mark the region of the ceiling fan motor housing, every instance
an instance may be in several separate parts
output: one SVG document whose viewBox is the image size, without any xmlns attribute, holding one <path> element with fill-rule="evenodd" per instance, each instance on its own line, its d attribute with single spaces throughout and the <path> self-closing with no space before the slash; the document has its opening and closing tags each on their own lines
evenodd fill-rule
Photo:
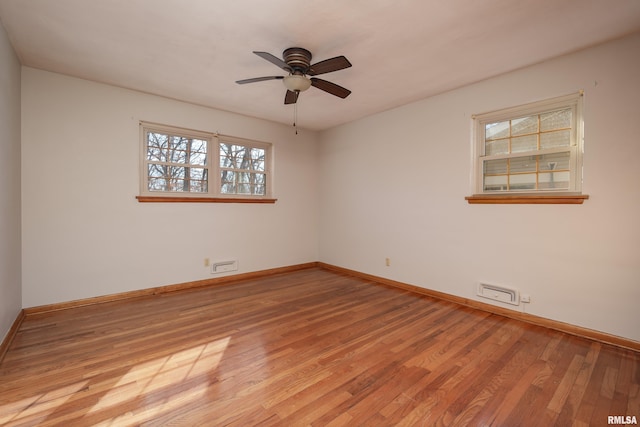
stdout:
<svg viewBox="0 0 640 427">
<path fill-rule="evenodd" d="M 292 70 L 292 74 L 306 74 L 309 68 L 311 63 L 312 55 L 309 51 L 303 48 L 295 47 L 294 47 L 283 50 L 283 59 Z"/>
</svg>

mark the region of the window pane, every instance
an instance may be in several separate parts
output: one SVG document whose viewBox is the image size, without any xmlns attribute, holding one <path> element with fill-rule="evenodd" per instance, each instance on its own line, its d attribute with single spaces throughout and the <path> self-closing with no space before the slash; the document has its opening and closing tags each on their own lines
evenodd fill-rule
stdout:
<svg viewBox="0 0 640 427">
<path fill-rule="evenodd" d="M 250 174 L 245 172 L 240 172 L 236 173 L 236 182 L 243 183 L 249 183 L 250 181 Z"/>
<path fill-rule="evenodd" d="M 188 191 L 188 187 L 187 182 L 183 179 L 175 178 L 173 179 L 169 179 L 168 182 L 168 187 L 166 191 L 175 192 L 179 192 Z"/>
<path fill-rule="evenodd" d="M 154 164 L 148 164 L 148 177 L 164 177 L 166 174 L 166 168 L 164 165 Z"/>
<path fill-rule="evenodd" d="M 160 148 L 156 147 L 148 146 L 147 149 L 147 160 L 152 161 L 164 161 L 163 152 Z"/>
<path fill-rule="evenodd" d="M 166 157 L 166 153 L 168 138 L 168 136 L 160 133 L 148 132 L 147 135 L 147 160 L 158 161 L 165 161 Z"/>
<path fill-rule="evenodd" d="M 539 182 L 538 189 L 551 189 L 555 190 L 562 189 L 568 189 L 569 187 L 570 172 L 566 171 L 559 172 L 539 173 Z"/>
<path fill-rule="evenodd" d="M 502 122 L 490 123 L 485 125 L 485 140 L 500 138 L 504 138 L 509 136 L 509 121 Z"/>
<path fill-rule="evenodd" d="M 231 183 L 226 183 L 221 185 L 221 193 L 224 194 L 235 194 L 235 185 Z"/>
<path fill-rule="evenodd" d="M 221 171 L 221 192 L 225 194 L 235 194 L 235 173 L 232 171 Z"/>
<path fill-rule="evenodd" d="M 206 165 L 207 141 L 179 136 L 171 136 L 169 139 L 169 147 L 164 152 L 164 161 L 172 163 Z"/>
<path fill-rule="evenodd" d="M 264 149 L 252 148 L 251 151 L 251 155 L 252 159 L 264 159 L 265 151 Z"/>
<path fill-rule="evenodd" d="M 152 177 L 154 178 L 149 178 L 148 183 L 148 190 L 151 191 L 167 191 L 167 183 L 165 179 L 163 178 L 158 178 Z"/>
<path fill-rule="evenodd" d="M 254 183 L 260 185 L 264 185 L 266 182 L 266 175 L 264 174 L 254 174 Z"/>
<path fill-rule="evenodd" d="M 509 175 L 509 190 L 532 190 L 536 188 L 536 173 L 530 174 Z"/>
<path fill-rule="evenodd" d="M 201 181 L 191 181 L 190 184 L 190 192 L 193 193 L 205 193 L 207 190 L 207 184 Z"/>
<path fill-rule="evenodd" d="M 537 150 L 537 135 L 529 135 L 527 136 L 516 137 L 511 139 L 511 152 L 513 153 L 520 152 L 533 151 Z"/>
<path fill-rule="evenodd" d="M 568 146 L 570 145 L 570 130 L 565 130 L 561 131 L 557 131 L 546 133 L 540 134 L 541 148 L 548 148 Z"/>
<path fill-rule="evenodd" d="M 515 119 L 511 120 L 511 135 L 513 136 L 534 133 L 536 133 L 538 129 L 538 115 Z"/>
<path fill-rule="evenodd" d="M 507 174 L 508 160 L 506 159 L 498 159 L 496 160 L 489 160 L 484 162 L 484 174 L 486 175 L 503 174 Z"/>
<path fill-rule="evenodd" d="M 206 193 L 208 190 L 208 184 L 206 180 L 198 179 L 194 179 L 190 180 L 190 190 L 191 192 L 202 193 Z"/>
<path fill-rule="evenodd" d="M 220 166 L 223 167 L 232 167 L 232 158 L 230 153 L 230 149 L 229 145 L 220 142 L 219 147 L 219 152 Z"/>
<path fill-rule="evenodd" d="M 168 178 L 184 178 L 185 176 L 186 168 L 182 167 L 169 166 L 166 168 L 168 171 Z"/>
<path fill-rule="evenodd" d="M 251 168 L 254 158 L 250 148 L 244 146 L 221 143 L 220 146 L 220 166 L 226 168 L 245 169 L 247 170 Z M 264 150 L 262 150 L 263 153 L 262 160 L 264 160 Z M 258 158 L 255 159 L 257 162 Z"/>
<path fill-rule="evenodd" d="M 221 182 L 224 183 L 235 183 L 235 173 L 232 171 L 221 171 Z"/>
<path fill-rule="evenodd" d="M 508 154 L 508 139 L 501 139 L 500 140 L 490 141 L 485 142 L 485 155 Z"/>
<path fill-rule="evenodd" d="M 562 152 L 560 153 L 556 153 L 544 155 L 540 156 L 540 170 L 570 170 L 570 152 Z"/>
<path fill-rule="evenodd" d="M 206 153 L 201 153 L 195 152 L 197 153 L 192 153 L 190 156 L 190 164 L 195 165 L 200 165 L 204 166 L 206 163 Z"/>
<path fill-rule="evenodd" d="M 230 144 L 220 143 L 220 166 L 228 168 L 239 168 L 243 160 L 244 154 L 244 147 L 239 146 Z"/>
<path fill-rule="evenodd" d="M 207 141 L 203 140 L 194 139 L 190 141 L 190 146 L 188 147 L 189 159 L 190 164 L 195 165 L 206 165 L 207 149 Z"/>
<path fill-rule="evenodd" d="M 540 117 L 541 127 L 541 131 L 544 131 L 558 129 L 569 128 L 571 127 L 572 111 L 571 109 L 565 109 L 541 114 Z"/>
<path fill-rule="evenodd" d="M 246 156 L 246 148 L 242 146 L 236 145 L 232 145 L 232 152 L 234 163 L 234 167 L 242 169 L 248 168 Z"/>
<path fill-rule="evenodd" d="M 263 149 L 251 148 L 251 169 L 258 171 L 265 171 L 264 159 L 265 161 L 265 150 Z"/>
<path fill-rule="evenodd" d="M 502 175 L 500 176 L 484 176 L 484 191 L 508 191 L 507 175 Z"/>
<path fill-rule="evenodd" d="M 169 158 L 166 160 L 173 163 L 186 163 L 186 153 L 188 146 L 189 141 L 187 138 L 175 136 L 171 136 L 169 150 L 168 149 Z"/>
<path fill-rule="evenodd" d="M 190 140 L 188 138 L 180 136 L 171 136 L 170 139 L 170 143 L 169 148 L 174 150 L 181 151 L 186 151 L 188 145 Z"/>
<path fill-rule="evenodd" d="M 236 190 L 238 194 L 251 194 L 251 174 L 244 172 L 238 172 L 235 174 L 236 184 Z"/>
<path fill-rule="evenodd" d="M 201 180 L 205 178 L 205 173 L 206 169 L 200 168 L 189 168 L 190 176 L 191 179 Z"/>
<path fill-rule="evenodd" d="M 246 183 L 239 183 L 237 186 L 237 194 L 251 194 L 251 188 L 250 184 Z"/>
<path fill-rule="evenodd" d="M 266 174 L 257 174 L 249 172 L 231 171 L 221 171 L 221 192 L 225 194 L 261 195 L 266 195 Z"/>
<path fill-rule="evenodd" d="M 523 157 L 514 158 L 510 159 L 510 166 L 509 170 L 511 174 L 517 173 L 530 172 L 535 172 L 537 168 L 536 159 L 537 156 L 527 156 Z"/>
<path fill-rule="evenodd" d="M 187 175 L 188 177 L 188 169 L 190 168 L 153 164 L 148 164 L 148 191 L 182 191 L 189 192 L 189 187 L 188 180 L 184 180 Z"/>
<path fill-rule="evenodd" d="M 260 195 L 265 195 L 266 183 L 266 175 L 264 174 L 254 174 L 254 183 L 253 194 Z"/>
<path fill-rule="evenodd" d="M 202 153 L 206 153 L 207 151 L 207 141 L 205 140 L 193 139 L 192 142 L 191 151 L 193 152 Z"/>
<path fill-rule="evenodd" d="M 167 143 L 168 137 L 167 135 L 153 132 L 148 132 L 147 135 L 147 145 L 150 147 L 161 148 L 166 147 Z"/>
</svg>

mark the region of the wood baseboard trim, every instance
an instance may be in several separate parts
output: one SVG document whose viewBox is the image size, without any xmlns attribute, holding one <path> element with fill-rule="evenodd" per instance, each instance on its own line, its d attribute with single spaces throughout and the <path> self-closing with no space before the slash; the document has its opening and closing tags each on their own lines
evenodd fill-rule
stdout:
<svg viewBox="0 0 640 427">
<path fill-rule="evenodd" d="M 339 273 L 371 281 L 388 286 L 439 299 L 476 309 L 529 323 L 577 336 L 635 351 L 640 352 L 640 342 L 626 338 L 546 318 L 516 311 L 469 299 L 409 284 L 329 264 L 318 262 L 319 267 Z"/>
<path fill-rule="evenodd" d="M 19 314 L 7 335 L 0 345 L 0 361 L 1 361 L 25 317 L 31 315 L 133 298 L 143 297 L 204 287 L 232 284 L 243 280 L 260 278 L 267 276 L 318 267 L 339 273 L 375 282 L 384 285 L 431 297 L 533 324 L 566 333 L 604 343 L 640 352 L 640 342 L 626 338 L 534 315 L 515 311 L 474 300 L 453 295 L 345 268 L 321 262 L 310 262 L 300 264 L 232 275 L 222 277 L 182 283 L 101 296 L 71 301 L 33 307 L 23 309 Z"/>
<path fill-rule="evenodd" d="M 119 293 L 64 302 L 25 308 L 23 311 L 26 316 L 68 309 L 78 307 L 104 303 L 134 298 L 144 297 L 199 288 L 204 287 L 225 285 L 248 279 L 254 279 L 277 274 L 291 272 L 310 268 L 317 267 L 317 262 L 306 263 L 237 274 L 214 278 L 188 282 Z"/>
<path fill-rule="evenodd" d="M 21 309 L 16 318 L 8 332 L 0 344 L 0 363 L 2 362 L 22 323 L 25 317 L 25 312 Z"/>
</svg>

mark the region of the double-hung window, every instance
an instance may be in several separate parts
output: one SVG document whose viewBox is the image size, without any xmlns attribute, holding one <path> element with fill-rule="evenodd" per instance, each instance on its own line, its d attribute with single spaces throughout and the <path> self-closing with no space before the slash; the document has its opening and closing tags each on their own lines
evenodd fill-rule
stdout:
<svg viewBox="0 0 640 427">
<path fill-rule="evenodd" d="M 275 201 L 271 198 L 271 144 L 222 135 L 142 122 L 141 127 L 141 195 L 137 198 L 141 201 L 158 201 L 162 200 L 175 201 Z"/>
<path fill-rule="evenodd" d="M 516 196 L 577 196 L 581 194 L 582 174 L 582 94 L 572 95 L 474 116 L 475 162 L 474 184 L 476 196 L 497 196 L 494 200 L 500 200 L 500 195 L 507 196 L 512 200 Z"/>
</svg>

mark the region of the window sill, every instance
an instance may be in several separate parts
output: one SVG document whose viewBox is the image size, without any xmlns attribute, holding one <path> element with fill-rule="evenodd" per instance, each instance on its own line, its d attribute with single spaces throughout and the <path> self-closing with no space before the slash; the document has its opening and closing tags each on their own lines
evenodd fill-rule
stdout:
<svg viewBox="0 0 640 427">
<path fill-rule="evenodd" d="M 561 194 L 513 194 L 478 194 L 465 197 L 469 204 L 583 204 L 584 200 L 588 199 L 589 195 Z"/>
<path fill-rule="evenodd" d="M 135 196 L 139 203 L 217 203 L 246 203 L 269 204 L 275 203 L 278 199 L 270 198 L 252 198 L 230 197 L 220 198 L 222 197 L 181 197 L 169 196 L 171 197 L 163 196 Z"/>
</svg>

